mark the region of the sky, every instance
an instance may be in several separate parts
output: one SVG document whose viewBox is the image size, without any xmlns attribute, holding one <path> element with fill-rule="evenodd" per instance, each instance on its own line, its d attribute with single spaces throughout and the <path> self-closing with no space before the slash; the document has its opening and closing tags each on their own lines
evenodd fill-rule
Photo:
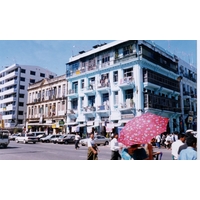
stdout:
<svg viewBox="0 0 200 200">
<path fill-rule="evenodd" d="M 0 40 L 0 63 L 1 71 L 5 66 L 9 66 L 15 63 L 23 65 L 34 65 L 49 69 L 49 70 L 54 72 L 58 75 L 62 75 L 65 74 L 66 68 L 66 64 L 71 56 L 76 55 L 83 50 L 87 51 L 93 48 L 94 45 L 98 44 L 109 43 L 115 40 Z M 196 66 L 197 52 L 197 40 L 151 40 L 163 48 L 167 50 L 181 58 L 187 62 Z"/>
</svg>

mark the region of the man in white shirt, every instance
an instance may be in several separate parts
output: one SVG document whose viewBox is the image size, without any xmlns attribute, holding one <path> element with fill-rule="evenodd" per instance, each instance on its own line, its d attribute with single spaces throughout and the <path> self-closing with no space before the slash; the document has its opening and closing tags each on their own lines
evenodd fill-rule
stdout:
<svg viewBox="0 0 200 200">
<path fill-rule="evenodd" d="M 116 160 L 120 159 L 121 161 L 121 155 L 119 153 L 119 149 L 123 148 L 121 147 L 119 147 L 118 140 L 118 134 L 114 134 L 113 139 L 112 139 L 110 144 L 111 154 L 111 160 Z"/>
<path fill-rule="evenodd" d="M 157 135 L 155 139 L 156 139 L 156 144 L 157 148 L 159 148 L 160 149 L 161 137 L 160 135 Z"/>
<path fill-rule="evenodd" d="M 97 146 L 94 140 L 94 133 L 91 133 L 87 143 L 88 143 L 88 153 L 87 160 L 98 160 L 98 151 L 99 151 Z"/>
<path fill-rule="evenodd" d="M 172 151 L 171 150 L 172 155 L 172 159 L 175 160 L 179 159 L 178 158 L 178 151 L 180 146 L 183 145 L 186 139 L 185 134 L 181 134 L 183 133 L 179 134 L 179 139 L 172 143 L 171 147 Z"/>
</svg>

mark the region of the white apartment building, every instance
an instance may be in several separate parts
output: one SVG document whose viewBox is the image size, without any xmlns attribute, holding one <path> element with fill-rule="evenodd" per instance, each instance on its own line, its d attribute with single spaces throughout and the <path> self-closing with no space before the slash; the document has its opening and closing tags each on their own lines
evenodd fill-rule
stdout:
<svg viewBox="0 0 200 200">
<path fill-rule="evenodd" d="M 4 121 L 4 128 L 8 129 L 21 128 L 25 125 L 26 112 L 27 94 L 27 90 L 29 85 L 34 83 L 42 79 L 47 78 L 53 78 L 58 75 L 48 70 L 38 66 L 21 65 L 17 64 L 13 64 L 13 65 L 6 67 L 1 71 L 0 72 L 0 112 L 2 116 L 2 120 Z"/>
<path fill-rule="evenodd" d="M 58 76 L 52 79 L 48 79 L 46 78 L 40 81 L 29 86 L 28 89 L 27 111 L 26 128 L 29 131 L 45 131 L 46 134 L 53 133 L 53 134 L 62 132 L 66 132 L 65 126 L 67 107 L 66 95 L 67 89 L 67 84 L 66 75 L 61 75 L 63 76 Z"/>
<path fill-rule="evenodd" d="M 125 41 L 115 41 L 109 44 L 95 45 L 92 50 L 86 52 L 82 50 L 78 55 L 71 57 L 66 65 L 66 75 L 68 82 L 68 102 L 67 125 L 74 130 L 78 127 L 81 133 L 91 132 L 95 128 L 100 133 L 120 130 L 119 126 L 123 127 L 130 119 L 145 112 L 151 112 L 169 118 L 169 123 L 166 132 L 180 131 L 180 119 L 183 115 L 181 104 L 184 101 L 180 89 L 179 58 L 150 41 L 140 40 L 127 40 Z M 194 81 L 193 88 L 196 88 Z"/>
</svg>

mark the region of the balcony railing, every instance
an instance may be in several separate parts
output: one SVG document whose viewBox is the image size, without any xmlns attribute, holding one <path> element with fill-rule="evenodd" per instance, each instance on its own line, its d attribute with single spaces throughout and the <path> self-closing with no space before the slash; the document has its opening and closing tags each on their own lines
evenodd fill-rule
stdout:
<svg viewBox="0 0 200 200">
<path fill-rule="evenodd" d="M 157 95 L 149 94 L 144 94 L 144 98 L 145 100 L 144 104 L 144 108 L 152 108 L 157 109 L 170 111 L 175 112 L 181 112 L 180 101 L 178 100 L 168 98 Z"/>
</svg>

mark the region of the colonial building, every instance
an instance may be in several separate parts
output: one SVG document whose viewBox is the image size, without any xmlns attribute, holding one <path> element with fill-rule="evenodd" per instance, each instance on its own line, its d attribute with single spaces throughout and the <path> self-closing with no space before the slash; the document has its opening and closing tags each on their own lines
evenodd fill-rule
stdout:
<svg viewBox="0 0 200 200">
<path fill-rule="evenodd" d="M 51 79 L 44 79 L 36 83 L 32 84 L 28 87 L 28 91 L 27 112 L 26 125 L 26 129 L 30 131 L 46 131 L 47 134 L 52 133 L 54 134 L 60 132 L 66 132 L 65 125 L 67 104 L 66 99 L 67 84 L 66 75 L 62 75 Z"/>
<path fill-rule="evenodd" d="M 6 67 L 1 71 L 0 72 L 0 112 L 2 116 L 3 124 L 4 128 L 14 130 L 14 128 L 21 128 L 26 125 L 25 124 L 26 111 L 27 95 L 27 89 L 29 85 L 34 83 L 45 78 L 52 78 L 56 76 L 56 74 L 46 69 L 36 66 L 21 65 L 17 64 L 13 64 L 13 65 Z"/>
<path fill-rule="evenodd" d="M 197 130 L 197 68 L 184 61 L 180 59 L 179 60 L 179 70 L 181 86 L 181 94 L 182 100 L 181 105 L 182 109 L 182 115 L 180 119 L 180 120 L 182 127 L 183 130 L 190 129 Z"/>
</svg>

